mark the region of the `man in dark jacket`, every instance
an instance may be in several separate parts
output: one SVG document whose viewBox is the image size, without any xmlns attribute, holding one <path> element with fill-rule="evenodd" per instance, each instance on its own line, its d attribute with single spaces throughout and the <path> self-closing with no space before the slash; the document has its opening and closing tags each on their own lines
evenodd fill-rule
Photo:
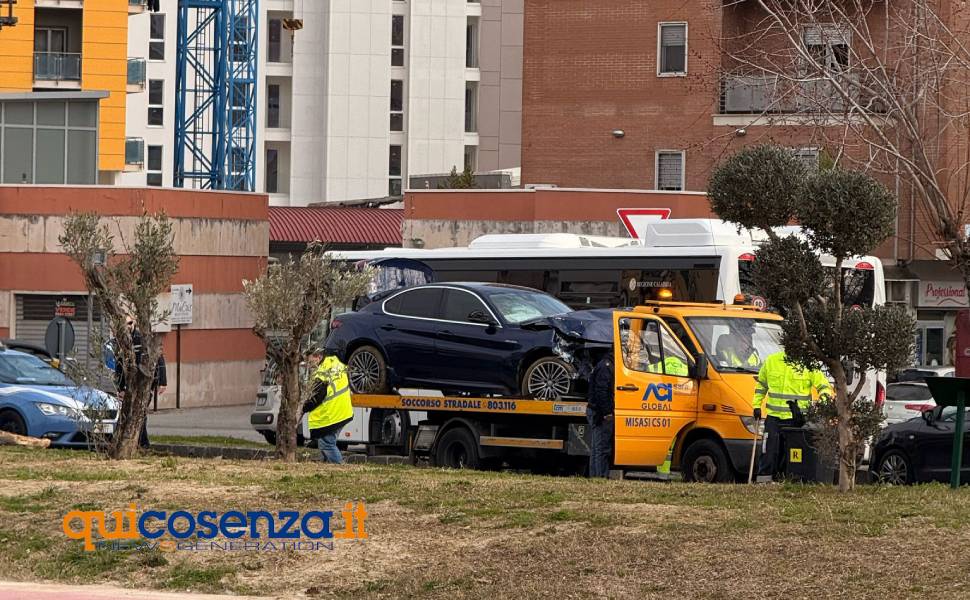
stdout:
<svg viewBox="0 0 970 600">
<path fill-rule="evenodd" d="M 167 374 L 164 356 L 160 354 L 156 366 L 151 391 L 160 395 L 164 393 L 167 386 Z M 142 335 L 135 327 L 134 319 L 129 317 L 126 322 L 126 326 L 131 335 L 136 364 L 143 368 L 142 364 L 143 358 Z M 119 399 L 124 398 L 127 388 L 121 360 L 115 360 L 115 381 Z M 139 439 L 139 445 L 143 448 L 149 448 L 149 441 L 147 431 L 147 415 Z"/>
<path fill-rule="evenodd" d="M 614 363 L 611 351 L 607 351 L 595 367 L 590 377 L 587 402 L 587 418 L 590 429 L 590 454 L 589 477 L 607 477 L 612 463 L 614 428 Z"/>
</svg>

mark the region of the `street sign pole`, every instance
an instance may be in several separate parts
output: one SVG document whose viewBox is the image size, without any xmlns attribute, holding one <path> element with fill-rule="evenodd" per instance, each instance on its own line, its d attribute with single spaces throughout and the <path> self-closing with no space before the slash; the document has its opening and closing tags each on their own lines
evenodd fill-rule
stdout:
<svg viewBox="0 0 970 600">
<path fill-rule="evenodd" d="M 180 354 L 181 342 L 180 344 L 182 324 L 177 324 L 176 327 L 176 409 L 180 409 L 180 392 L 181 370 L 181 358 Z"/>
<path fill-rule="evenodd" d="M 961 390 L 957 392 L 957 409 L 951 463 L 951 488 L 956 489 L 959 487 L 961 477 L 965 419 L 965 392 Z"/>
</svg>

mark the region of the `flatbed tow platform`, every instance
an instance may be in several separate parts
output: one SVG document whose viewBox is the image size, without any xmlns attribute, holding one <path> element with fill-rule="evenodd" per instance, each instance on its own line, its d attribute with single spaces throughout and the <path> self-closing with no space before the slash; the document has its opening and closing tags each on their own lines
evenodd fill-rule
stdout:
<svg viewBox="0 0 970 600">
<path fill-rule="evenodd" d="M 426 396 L 403 394 L 353 394 L 353 406 L 360 408 L 424 412 L 428 416 L 408 432 L 407 448 L 413 459 L 428 458 L 432 465 L 455 468 L 500 468 L 504 462 L 516 467 L 548 469 L 554 466 L 580 472 L 584 468 L 589 451 L 586 423 L 586 403 L 581 401 L 528 399 L 507 397 L 449 396 Z"/>
</svg>

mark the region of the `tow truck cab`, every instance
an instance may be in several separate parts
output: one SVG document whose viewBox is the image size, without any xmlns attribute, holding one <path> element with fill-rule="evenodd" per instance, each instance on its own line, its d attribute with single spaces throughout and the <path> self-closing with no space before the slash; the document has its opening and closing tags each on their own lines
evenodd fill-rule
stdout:
<svg viewBox="0 0 970 600">
<path fill-rule="evenodd" d="M 748 469 L 756 424 L 752 417 L 752 402 L 757 373 L 766 356 L 780 351 L 782 317 L 745 306 L 662 302 L 655 302 L 629 310 L 614 311 L 615 417 L 615 466 L 622 469 L 658 467 L 669 460 L 674 468 L 680 468 L 686 480 L 731 482 Z"/>
</svg>

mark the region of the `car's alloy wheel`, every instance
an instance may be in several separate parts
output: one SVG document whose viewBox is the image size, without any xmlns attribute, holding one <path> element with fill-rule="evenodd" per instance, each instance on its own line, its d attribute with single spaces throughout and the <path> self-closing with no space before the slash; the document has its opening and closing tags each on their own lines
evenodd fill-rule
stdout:
<svg viewBox="0 0 970 600">
<path fill-rule="evenodd" d="M 355 393 L 381 393 L 386 392 L 386 378 L 384 361 L 376 349 L 366 345 L 354 351 L 348 359 L 347 369 L 351 390 Z"/>
<path fill-rule="evenodd" d="M 900 452 L 891 452 L 881 460 L 877 473 L 879 480 L 883 483 L 894 485 L 906 485 L 909 481 L 909 467 L 906 459 Z"/>
<path fill-rule="evenodd" d="M 530 367 L 526 375 L 525 390 L 528 396 L 532 398 L 547 400 L 555 400 L 566 396 L 570 390 L 572 378 L 568 368 L 562 361 L 550 358 L 541 360 Z"/>
</svg>

